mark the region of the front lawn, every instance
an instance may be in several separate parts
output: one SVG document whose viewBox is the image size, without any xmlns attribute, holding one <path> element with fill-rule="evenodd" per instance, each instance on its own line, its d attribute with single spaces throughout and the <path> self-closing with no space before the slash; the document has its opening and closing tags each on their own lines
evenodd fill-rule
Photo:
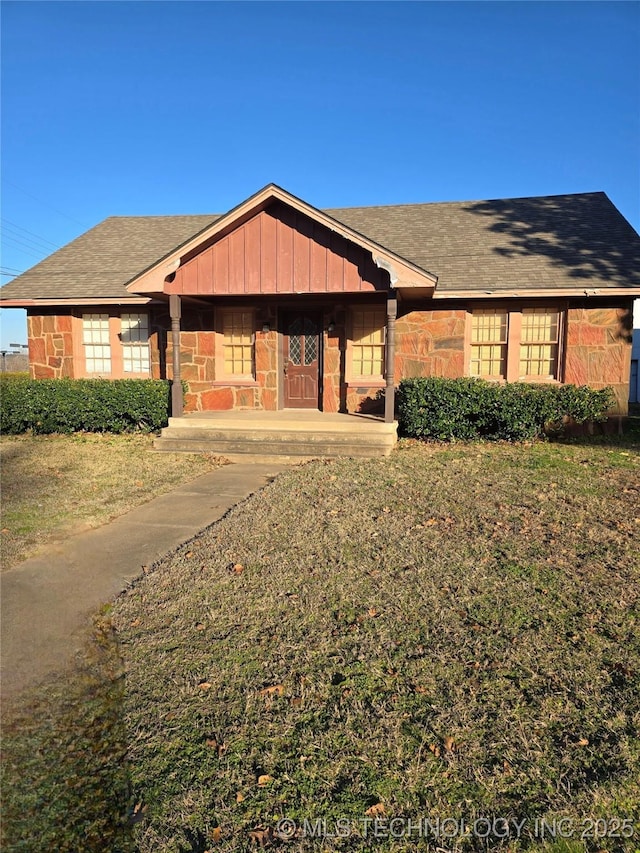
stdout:
<svg viewBox="0 0 640 853">
<path fill-rule="evenodd" d="M 110 617 L 116 633 L 100 632 L 107 679 L 102 709 L 84 704 L 80 730 L 71 727 L 74 699 L 40 700 L 28 729 L 19 715 L 9 725 L 7 743 L 7 850 L 30 850 L 54 838 L 57 850 L 126 850 L 132 835 L 139 853 L 242 851 L 263 845 L 292 850 L 496 850 L 536 849 L 629 851 L 640 848 L 640 559 L 640 458 L 637 445 L 611 445 L 601 444 L 466 445 L 442 448 L 405 444 L 386 460 L 317 462 L 286 472 L 194 540 L 163 560 L 115 603 Z"/>
<path fill-rule="evenodd" d="M 68 435 L 3 437 L 0 441 L 0 470 L 2 489 L 2 530 L 0 558 L 3 570 L 10 568 L 48 543 L 80 530 L 96 526 L 221 464 L 224 460 L 204 454 L 156 454 L 152 452 L 153 436 L 144 435 L 76 434 Z"/>
</svg>

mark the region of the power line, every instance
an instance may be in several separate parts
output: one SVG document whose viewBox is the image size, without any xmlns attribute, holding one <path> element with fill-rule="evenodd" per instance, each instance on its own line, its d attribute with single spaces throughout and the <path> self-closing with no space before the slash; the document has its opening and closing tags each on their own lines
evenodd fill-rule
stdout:
<svg viewBox="0 0 640 853">
<path fill-rule="evenodd" d="M 38 202 L 48 207 L 71 221 L 75 222 L 83 227 L 87 227 L 86 223 L 81 222 L 55 207 L 49 203 L 27 191 L 3 177 L 3 183 L 16 189 Z"/>
<path fill-rule="evenodd" d="M 1 218 L 4 224 L 3 228 L 7 228 L 11 231 L 15 231 L 19 234 L 23 232 L 33 238 L 42 243 L 47 244 L 57 249 L 61 247 L 60 246 L 45 238 L 17 224 L 5 218 Z"/>
<path fill-rule="evenodd" d="M 26 255 L 31 255 L 32 258 L 37 258 L 40 262 L 48 253 L 46 249 L 40 249 L 36 246 L 29 245 L 29 243 L 25 243 L 17 237 L 14 237 L 13 234 L 2 234 L 2 240 L 17 248 Z"/>
<path fill-rule="evenodd" d="M 1 268 L 6 271 L 11 271 L 15 273 L 16 274 L 20 274 L 24 271 L 13 268 L 9 266 L 2 266 Z"/>
<path fill-rule="evenodd" d="M 18 233 L 11 233 L 3 226 L 1 234 L 2 241 L 9 240 L 17 241 L 26 246 L 39 252 L 43 252 L 47 254 L 52 254 L 52 248 L 43 244 L 40 244 L 30 238 Z"/>
<path fill-rule="evenodd" d="M 18 252 L 22 255 L 27 256 L 30 260 L 32 259 L 38 263 L 39 263 L 45 259 L 42 255 L 37 255 L 27 249 L 23 249 L 22 246 L 9 246 L 14 252 Z M 31 266 L 35 266 L 35 264 L 31 264 Z"/>
</svg>

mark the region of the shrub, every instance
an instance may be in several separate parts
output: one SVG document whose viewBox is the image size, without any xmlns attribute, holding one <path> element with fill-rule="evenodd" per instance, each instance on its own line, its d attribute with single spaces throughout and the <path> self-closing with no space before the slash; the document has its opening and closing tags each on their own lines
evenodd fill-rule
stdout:
<svg viewBox="0 0 640 853">
<path fill-rule="evenodd" d="M 33 380 L 26 378 L 0 378 L 0 429 L 3 433 L 18 434 L 31 430 L 35 433 L 71 433 L 79 431 L 119 433 L 137 431 L 154 432 L 167 424 L 170 402 L 170 383 L 164 380 L 131 379 L 117 380 L 93 379 L 55 379 Z"/>
<path fill-rule="evenodd" d="M 404 379 L 400 384 L 398 395 L 399 427 L 404 436 L 444 440 L 481 438 L 511 440 L 531 439 L 551 432 L 560 433 L 568 422 L 604 421 L 614 402 L 612 388 L 595 390 L 586 386 L 564 385 L 537 385 L 526 383 L 497 384 L 474 378 L 445 379 L 439 378 Z"/>
</svg>

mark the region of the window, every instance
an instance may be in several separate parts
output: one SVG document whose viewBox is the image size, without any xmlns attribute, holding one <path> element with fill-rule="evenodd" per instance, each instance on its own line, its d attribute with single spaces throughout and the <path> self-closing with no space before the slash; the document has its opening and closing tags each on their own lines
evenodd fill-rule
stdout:
<svg viewBox="0 0 640 853">
<path fill-rule="evenodd" d="M 84 314 L 82 318 L 82 326 L 85 361 L 85 369 L 87 373 L 104 375 L 111 373 L 111 354 L 109 320 L 109 314 Z"/>
<path fill-rule="evenodd" d="M 246 378 L 253 378 L 253 361 L 254 325 L 253 312 L 244 310 L 226 310 L 223 314 L 222 330 L 223 340 L 223 359 L 225 375 Z"/>
<path fill-rule="evenodd" d="M 150 370 L 149 333 L 148 315 L 139 313 L 121 314 L 121 333 L 120 338 L 122 343 L 123 373 L 149 374 Z"/>
<path fill-rule="evenodd" d="M 543 308 L 522 309 L 522 314 L 519 375 L 523 378 L 530 378 L 551 379 L 557 377 L 557 370 L 559 343 L 559 312 Z"/>
<path fill-rule="evenodd" d="M 470 348 L 468 359 L 470 375 L 490 379 L 542 381 L 560 380 L 561 340 L 563 321 L 563 311 L 548 306 L 508 310 L 504 308 L 488 308 L 474 309 L 471 315 Z"/>
<path fill-rule="evenodd" d="M 472 331 L 470 372 L 472 376 L 488 378 L 506 378 L 507 335 L 508 325 L 508 316 L 506 311 L 493 309 L 484 309 L 472 312 Z"/>
<path fill-rule="evenodd" d="M 351 372 L 354 377 L 369 377 L 379 379 L 384 375 L 385 353 L 385 312 L 383 308 L 373 307 L 374 308 L 354 309 L 352 316 L 352 347 Z"/>
<path fill-rule="evenodd" d="M 79 370 L 90 376 L 107 376 L 115 378 L 133 374 L 138 375 L 150 375 L 149 316 L 145 313 L 124 313 L 119 315 L 99 314 L 82 314 L 81 324 L 84 362 L 82 366 L 78 365 Z"/>
</svg>

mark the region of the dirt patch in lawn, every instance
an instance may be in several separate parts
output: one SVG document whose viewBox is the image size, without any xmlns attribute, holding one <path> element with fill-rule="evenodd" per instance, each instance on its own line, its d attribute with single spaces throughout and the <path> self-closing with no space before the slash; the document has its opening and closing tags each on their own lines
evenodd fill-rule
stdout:
<svg viewBox="0 0 640 853">
<path fill-rule="evenodd" d="M 4 437 L 0 440 L 0 472 L 2 492 L 2 530 L 0 555 L 3 571 L 36 553 L 42 546 L 79 530 L 100 525 L 142 503 L 224 463 L 219 457 L 203 454 L 156 454 L 152 452 L 153 436 L 74 435 L 70 436 L 38 436 Z"/>
<path fill-rule="evenodd" d="M 600 445 L 458 446 L 442 449 L 404 443 L 388 460 L 317 462 L 287 472 L 158 565 L 114 604 L 108 654 L 122 660 L 110 672 L 107 712 L 94 712 L 87 725 L 108 721 L 118 760 L 111 765 L 77 726 L 77 755 L 69 745 L 71 707 L 55 702 L 23 739 L 19 720 L 7 741 L 7 837 L 17 851 L 25 839 L 55 839 L 57 850 L 90 849 L 84 840 L 109 831 L 123 851 L 132 842 L 140 853 L 214 850 L 248 851 L 261 845 L 293 850 L 538 850 L 551 840 L 549 827 L 562 827 L 557 852 L 636 850 L 640 817 L 640 567 L 638 558 L 640 462 L 636 446 L 611 446 Z M 83 792 L 81 778 L 93 778 L 95 763 L 106 781 Z M 62 751 L 65 773 L 52 772 Z M 64 802 L 72 827 L 54 804 Z"/>
</svg>

